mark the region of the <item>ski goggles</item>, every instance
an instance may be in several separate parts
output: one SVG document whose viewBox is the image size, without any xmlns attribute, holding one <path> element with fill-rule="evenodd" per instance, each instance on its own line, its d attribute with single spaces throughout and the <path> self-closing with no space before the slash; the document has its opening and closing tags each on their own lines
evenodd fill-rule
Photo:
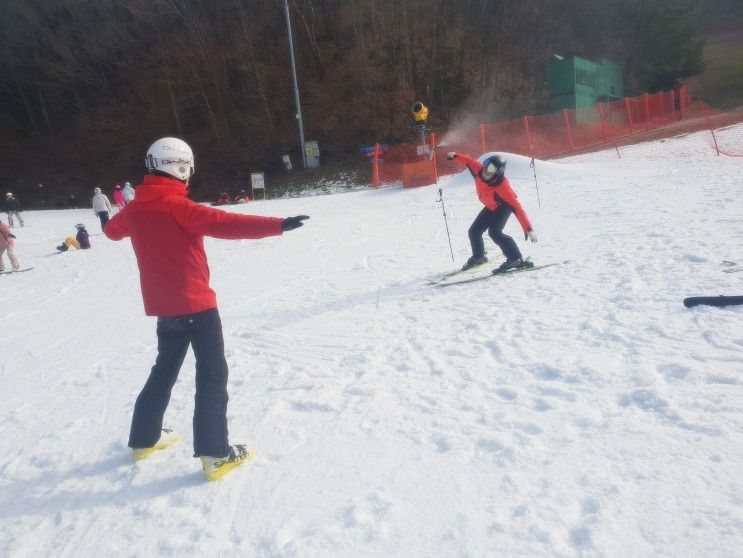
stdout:
<svg viewBox="0 0 743 558">
<path fill-rule="evenodd" d="M 484 181 L 489 181 L 493 179 L 496 175 L 498 171 L 498 167 L 492 162 L 490 162 L 484 166 L 481 171 L 481 176 Z"/>
</svg>

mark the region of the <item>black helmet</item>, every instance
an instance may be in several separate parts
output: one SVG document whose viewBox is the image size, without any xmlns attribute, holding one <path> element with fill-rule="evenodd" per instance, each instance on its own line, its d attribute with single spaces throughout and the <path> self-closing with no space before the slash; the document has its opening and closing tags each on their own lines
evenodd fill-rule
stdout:
<svg viewBox="0 0 743 558">
<path fill-rule="evenodd" d="M 498 155 L 494 155 L 486 159 L 479 174 L 480 177 L 485 183 L 492 184 L 499 181 L 504 175 L 506 163 L 505 159 Z"/>
<path fill-rule="evenodd" d="M 423 107 L 422 103 L 419 101 L 413 105 L 412 110 L 414 112 L 419 112 Z"/>
</svg>

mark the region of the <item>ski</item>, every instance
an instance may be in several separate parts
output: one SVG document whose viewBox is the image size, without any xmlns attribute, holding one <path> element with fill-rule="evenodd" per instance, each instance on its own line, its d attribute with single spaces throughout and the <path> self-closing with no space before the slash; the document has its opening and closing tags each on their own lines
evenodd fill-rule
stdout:
<svg viewBox="0 0 743 558">
<path fill-rule="evenodd" d="M 743 266 L 740 266 L 736 267 L 729 267 L 722 270 L 723 272 L 728 273 L 733 273 L 743 271 Z"/>
<path fill-rule="evenodd" d="M 5 274 L 7 275 L 11 274 L 25 272 L 34 269 L 34 267 L 30 267 L 26 268 L 13 271 L 6 271 L 0 272 L 1 274 Z"/>
<path fill-rule="evenodd" d="M 699 305 L 708 305 L 720 307 L 743 304 L 743 296 L 727 296 L 722 295 L 718 296 L 702 296 L 685 298 L 683 301 L 684 306 L 688 308 Z"/>
<path fill-rule="evenodd" d="M 486 261 L 479 265 L 466 269 L 458 269 L 444 274 L 426 278 L 426 281 L 432 284 L 437 284 L 453 277 L 454 277 L 476 271 L 487 265 L 490 262 Z"/>
<path fill-rule="evenodd" d="M 554 262 L 540 265 L 536 265 L 532 267 L 527 267 L 507 270 L 502 272 L 495 270 L 486 275 L 478 275 L 478 276 L 455 280 L 438 282 L 434 284 L 443 287 L 463 284 L 486 280 L 495 277 L 499 277 L 512 275 L 520 273 L 535 271 L 563 264 L 568 263 L 572 260 L 566 260 L 562 262 Z"/>
<path fill-rule="evenodd" d="M 459 276 L 465 274 L 470 274 L 471 272 L 475 272 L 492 262 L 486 261 L 481 264 L 464 270 L 462 269 L 455 270 L 444 274 L 428 278 L 426 278 L 426 281 L 432 284 L 438 284 L 444 282 L 446 282 L 453 277 Z M 530 255 L 523 259 L 526 262 L 531 262 Z"/>
</svg>

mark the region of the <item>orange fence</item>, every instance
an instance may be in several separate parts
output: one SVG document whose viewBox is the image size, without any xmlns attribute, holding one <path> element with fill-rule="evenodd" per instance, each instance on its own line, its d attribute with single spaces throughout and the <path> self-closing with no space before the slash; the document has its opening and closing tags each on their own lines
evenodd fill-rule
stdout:
<svg viewBox="0 0 743 558">
<path fill-rule="evenodd" d="M 580 109 L 567 109 L 554 113 L 489 124 L 446 134 L 441 149 L 457 151 L 477 156 L 490 151 L 510 152 L 541 159 L 553 158 L 631 142 L 626 139 L 641 133 L 673 125 L 678 127 L 677 134 L 707 128 L 710 132 L 710 145 L 720 154 L 731 156 L 743 156 L 743 130 L 738 131 L 739 127 L 715 129 L 742 119 L 739 115 L 732 115 L 715 110 L 699 101 L 692 104 L 687 84 L 677 90 L 644 95 L 603 103 Z M 432 133 L 426 146 L 414 143 L 389 146 L 382 155 L 377 146 L 374 158 L 373 186 L 401 181 L 405 186 L 417 186 L 435 183 L 437 176 L 462 170 L 441 156 L 436 157 L 436 140 Z"/>
</svg>

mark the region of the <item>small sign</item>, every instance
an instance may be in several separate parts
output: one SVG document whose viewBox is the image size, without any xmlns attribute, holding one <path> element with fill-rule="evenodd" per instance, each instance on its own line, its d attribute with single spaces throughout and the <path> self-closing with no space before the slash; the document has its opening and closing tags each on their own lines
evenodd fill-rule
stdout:
<svg viewBox="0 0 743 558">
<path fill-rule="evenodd" d="M 262 173 L 251 173 L 251 185 L 253 189 L 265 189 L 264 174 Z"/>
<path fill-rule="evenodd" d="M 265 194 L 266 190 L 265 188 L 264 173 L 251 173 L 251 197 L 254 201 L 255 197 L 254 190 L 262 190 L 263 194 L 263 198 L 265 199 Z"/>
</svg>

